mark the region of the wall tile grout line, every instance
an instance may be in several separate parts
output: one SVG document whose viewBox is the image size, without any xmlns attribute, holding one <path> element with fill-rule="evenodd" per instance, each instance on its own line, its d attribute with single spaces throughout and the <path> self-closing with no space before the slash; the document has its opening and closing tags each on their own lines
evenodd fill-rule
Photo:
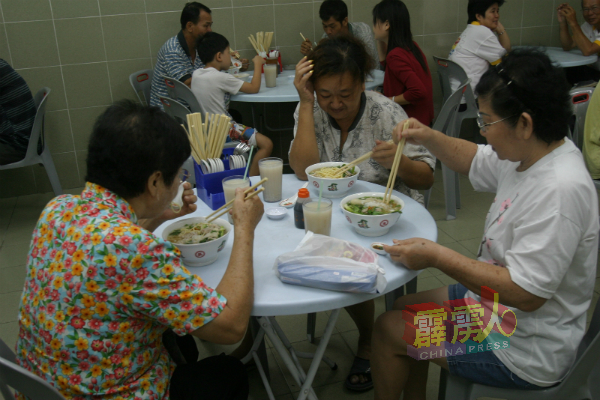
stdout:
<svg viewBox="0 0 600 400">
<path fill-rule="evenodd" d="M 144 0 L 144 11 L 147 29 L 148 43 L 148 44 L 150 51 L 150 64 L 153 71 L 154 69 L 154 64 L 152 58 L 152 50 L 149 25 L 148 18 L 148 16 L 146 0 Z"/>
<path fill-rule="evenodd" d="M 69 102 L 67 92 L 66 83 L 63 70 L 58 41 L 58 36 L 56 32 L 56 25 L 54 19 L 52 4 L 52 0 L 48 0 L 50 8 L 51 18 L 52 16 L 52 22 L 55 38 L 57 53 L 60 69 L 61 77 L 63 85 L 63 89 L 65 94 L 65 103 L 67 107 L 67 114 L 69 121 L 69 129 L 71 136 L 71 141 L 74 150 L 76 148 L 74 136 L 72 126 L 72 119 L 71 121 Z M 77 157 L 75 157 L 75 166 L 77 171 L 78 181 L 82 180 L 80 170 L 78 163 Z"/>
<path fill-rule="evenodd" d="M 7 46 L 10 63 L 12 65 L 14 65 L 12 58 L 12 54 L 10 48 L 10 44 L 8 38 L 8 33 L 6 28 L 6 24 L 4 21 L 4 14 L 1 3 L 0 1 L 0 12 L 2 15 L 3 23 L 3 27 L 5 35 L 6 44 Z"/>
<path fill-rule="evenodd" d="M 111 101 L 111 103 L 115 101 L 113 97 L 111 81 L 110 76 L 110 71 L 108 65 L 108 53 L 106 47 L 106 41 L 104 31 L 104 25 L 102 20 L 100 20 L 101 33 L 102 37 L 103 46 L 105 54 L 106 60 L 106 69 L 108 81 L 108 85 Z M 100 0 L 97 0 L 98 10 L 99 13 L 101 13 L 100 4 Z M 81 180 L 81 175 L 80 178 Z"/>
</svg>

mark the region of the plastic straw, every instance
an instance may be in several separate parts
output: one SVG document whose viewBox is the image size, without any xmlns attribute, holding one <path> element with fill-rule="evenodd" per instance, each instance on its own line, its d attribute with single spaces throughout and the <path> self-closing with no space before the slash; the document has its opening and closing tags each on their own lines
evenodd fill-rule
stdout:
<svg viewBox="0 0 600 400">
<path fill-rule="evenodd" d="M 250 166 L 251 158 L 254 147 L 253 145 L 250 150 L 248 159 L 247 164 L 247 165 L 243 178 L 243 180 L 245 180 L 247 176 L 249 167 Z"/>
<path fill-rule="evenodd" d="M 323 181 L 320 181 L 319 190 L 319 195 L 318 202 L 317 211 L 320 211 L 320 207 L 322 195 L 323 185 Z"/>
</svg>

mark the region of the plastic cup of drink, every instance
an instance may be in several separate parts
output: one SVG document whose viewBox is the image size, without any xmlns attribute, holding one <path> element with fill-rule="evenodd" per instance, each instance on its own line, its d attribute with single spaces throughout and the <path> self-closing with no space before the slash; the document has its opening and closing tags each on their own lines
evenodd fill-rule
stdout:
<svg viewBox="0 0 600 400">
<path fill-rule="evenodd" d="M 259 160 L 259 168 L 261 179 L 268 178 L 268 181 L 262 185 L 265 189 L 263 193 L 263 198 L 265 202 L 279 202 L 282 198 L 282 184 L 283 160 L 279 158 L 271 157 L 270 157 Z"/>
<path fill-rule="evenodd" d="M 311 200 L 303 204 L 303 209 L 305 228 L 305 232 L 311 231 L 315 233 L 329 236 L 331 230 L 332 208 L 332 201 L 329 199 L 321 198 L 320 203 L 318 198 L 311 198 Z"/>
<path fill-rule="evenodd" d="M 266 87 L 271 88 L 276 86 L 277 68 L 277 64 L 268 64 L 264 65 L 264 70 Z"/>
<path fill-rule="evenodd" d="M 223 178 L 222 182 L 224 193 L 226 203 L 231 200 L 235 198 L 235 192 L 237 188 L 246 188 L 250 186 L 250 182 L 247 176 L 245 179 L 242 175 L 234 175 Z M 233 225 L 233 220 L 231 215 L 227 212 L 229 222 Z"/>
</svg>

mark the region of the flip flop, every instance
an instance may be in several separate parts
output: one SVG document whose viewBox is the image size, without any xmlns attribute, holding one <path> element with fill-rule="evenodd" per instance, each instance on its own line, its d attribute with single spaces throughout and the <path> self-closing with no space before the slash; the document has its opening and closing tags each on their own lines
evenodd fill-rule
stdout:
<svg viewBox="0 0 600 400">
<path fill-rule="evenodd" d="M 360 392 L 364 391 L 369 390 L 373 387 L 373 383 L 371 374 L 370 361 L 359 357 L 355 357 L 352 366 L 348 375 L 344 383 L 344 385 L 347 389 Z M 351 383 L 351 376 L 361 376 L 361 375 L 368 379 L 364 382 Z"/>
</svg>

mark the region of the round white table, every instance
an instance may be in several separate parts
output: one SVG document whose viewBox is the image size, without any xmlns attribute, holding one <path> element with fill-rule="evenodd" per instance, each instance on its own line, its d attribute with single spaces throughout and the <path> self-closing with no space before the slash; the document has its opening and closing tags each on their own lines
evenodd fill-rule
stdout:
<svg viewBox="0 0 600 400">
<path fill-rule="evenodd" d="M 587 65 L 594 63 L 598 60 L 598 55 L 584 56 L 579 49 L 574 49 L 569 51 L 565 51 L 561 48 L 557 47 L 548 47 L 526 46 L 515 46 L 515 48 L 536 48 L 545 52 L 555 65 L 565 68 Z"/>
<path fill-rule="evenodd" d="M 264 335 L 268 337 L 296 382 L 301 388 L 297 398 L 317 400 L 312 384 L 320 362 L 324 361 L 333 369 L 337 368 L 335 362 L 323 356 L 332 334 L 341 308 L 368 300 L 392 291 L 416 277 L 418 273 L 395 264 L 386 256 L 379 256 L 378 264 L 385 270 L 387 285 L 383 294 L 362 294 L 332 291 L 281 283 L 273 268 L 276 257 L 285 252 L 293 251 L 304 236 L 304 231 L 294 227 L 293 209 L 289 208 L 286 216 L 281 220 L 269 220 L 265 214 L 256 229 L 254 244 L 254 305 L 251 313 L 255 318 L 251 321 L 255 338 L 251 351 L 242 361 L 246 364 L 251 358 L 255 361 L 269 398 L 275 400 L 267 374 L 268 369 L 266 355 L 264 351 Z M 402 194 L 393 192 L 404 200 L 405 207 L 399 220 L 386 235 L 374 238 L 357 234 L 344 217 L 339 206 L 341 199 L 333 199 L 331 236 L 353 242 L 368 248 L 373 241 L 392 243 L 392 239 L 405 239 L 415 237 L 422 237 L 433 241 L 437 241 L 437 227 L 431 215 L 422 205 Z M 296 351 L 273 316 L 313 313 L 332 309 L 325 330 L 314 353 Z M 225 273 L 233 247 L 233 238 L 230 239 L 214 264 L 201 267 L 187 267 L 191 272 L 201 277 L 208 286 L 216 287 Z M 295 194 L 304 183 L 292 175 L 284 175 L 282 195 L 284 199 Z M 385 190 L 382 186 L 359 180 L 347 194 L 353 193 Z M 185 217 L 208 215 L 212 210 L 201 201 L 197 201 L 198 211 Z M 297 358 L 313 358 L 309 369 L 305 372 Z M 265 209 L 277 207 L 279 203 L 265 203 Z M 155 230 L 156 235 L 161 236 L 165 223 Z M 251 182 L 256 183 L 261 177 L 252 177 Z"/>
<path fill-rule="evenodd" d="M 276 87 L 271 88 L 267 88 L 265 82 L 264 73 L 261 79 L 261 85 L 259 93 L 253 94 L 239 93 L 230 97 L 231 101 L 247 102 L 254 103 L 268 103 L 291 102 L 295 102 L 299 101 L 299 97 L 293 82 L 295 74 L 295 70 L 285 70 L 280 73 L 276 79 Z M 384 75 L 384 71 L 378 70 L 372 70 L 372 76 L 368 76 L 365 85 L 366 90 L 371 90 L 383 84 Z M 245 78 L 249 82 L 252 76 Z"/>
<path fill-rule="evenodd" d="M 257 114 L 256 105 L 261 102 L 263 106 L 263 115 L 266 115 L 266 103 L 299 102 L 299 96 L 293 82 L 295 74 L 295 70 L 285 70 L 280 73 L 276 79 L 276 87 L 270 88 L 266 88 L 264 73 L 261 79 L 261 84 L 260 91 L 255 94 L 249 94 L 238 92 L 238 94 L 231 96 L 231 101 L 238 102 L 248 102 L 251 106 L 253 127 L 257 129 L 264 134 L 266 130 L 275 132 L 278 131 L 284 131 L 293 129 L 293 125 L 280 128 L 274 128 L 268 125 L 268 118 L 264 117 L 262 125 L 258 125 L 256 116 Z M 383 84 L 384 75 L 384 71 L 378 70 L 373 70 L 371 75 L 368 76 L 364 86 L 368 90 L 372 90 Z M 252 76 L 244 79 L 249 81 Z"/>
<path fill-rule="evenodd" d="M 281 220 L 270 220 L 265 214 L 255 230 L 254 248 L 255 296 L 252 316 L 276 316 L 311 313 L 340 308 L 380 296 L 382 294 L 364 294 L 330 291 L 281 283 L 273 268 L 276 257 L 283 253 L 293 251 L 304 236 L 304 230 L 295 228 L 293 218 L 293 208 L 289 208 L 286 216 Z M 415 237 L 422 237 L 433 241 L 437 241 L 437 227 L 431 214 L 421 205 L 412 199 L 397 192 L 393 193 L 404 200 L 405 208 L 399 220 L 386 235 L 379 237 L 368 237 L 357 234 L 344 217 L 339 206 L 341 199 L 332 199 L 333 205 L 331 236 L 353 242 L 367 248 L 375 241 L 391 244 L 393 239 L 405 239 Z M 233 237 L 231 237 L 215 263 L 201 267 L 187 267 L 191 272 L 199 276 L 211 287 L 216 287 L 222 278 L 229 261 L 229 255 L 233 249 Z M 403 285 L 417 276 L 418 272 L 411 271 L 402 266 L 394 264 L 388 256 L 379 256 L 379 265 L 386 271 L 385 275 L 387 282 L 386 293 Z M 283 199 L 294 195 L 305 182 L 298 180 L 295 175 L 287 174 L 283 176 Z M 359 180 L 347 194 L 371 191 L 385 192 L 385 188 L 379 185 Z M 186 217 L 208 215 L 212 210 L 201 201 L 197 201 L 198 211 Z M 279 206 L 277 203 L 264 203 L 266 209 Z M 164 224 L 155 231 L 156 235 L 161 236 Z M 252 176 L 251 180 L 254 184 L 261 178 Z M 313 191 L 310 196 L 316 196 Z"/>
</svg>

